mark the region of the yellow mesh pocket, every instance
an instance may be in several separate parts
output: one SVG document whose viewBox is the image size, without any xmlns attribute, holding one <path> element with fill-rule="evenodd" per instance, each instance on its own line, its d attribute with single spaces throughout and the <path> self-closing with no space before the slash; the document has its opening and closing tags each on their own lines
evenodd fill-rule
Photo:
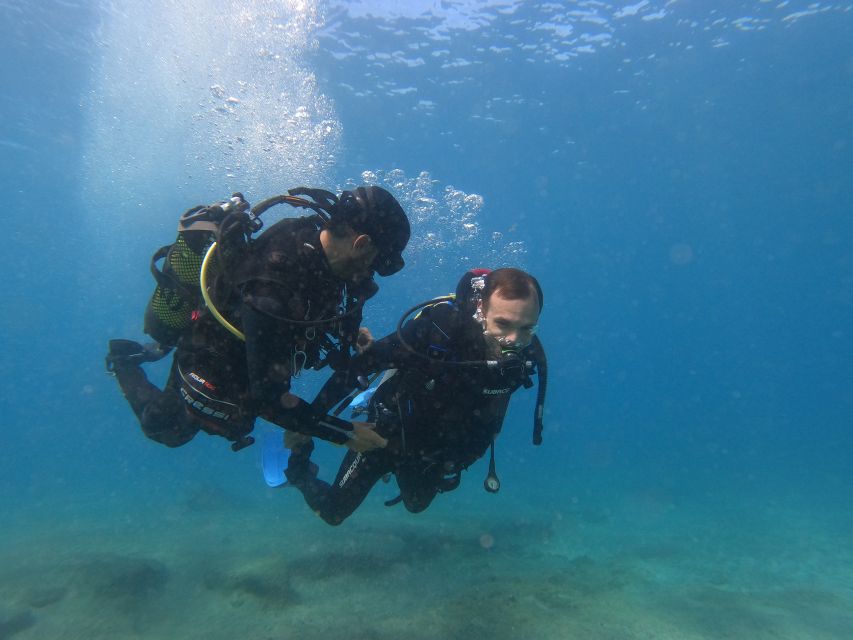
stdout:
<svg viewBox="0 0 853 640">
<path fill-rule="evenodd" d="M 192 319 L 192 312 L 195 305 L 183 297 L 179 291 L 162 287 L 157 287 L 150 301 L 151 310 L 157 321 L 166 325 L 172 329 L 182 329 L 188 326 Z"/>
<path fill-rule="evenodd" d="M 199 286 L 199 277 L 203 256 L 196 253 L 187 245 L 182 235 L 179 235 L 177 240 L 169 252 L 167 256 L 168 267 L 174 277 L 183 284 L 194 290 Z"/>
<path fill-rule="evenodd" d="M 168 252 L 163 267 L 163 274 L 177 281 L 174 286 L 165 281 L 157 286 L 146 309 L 144 327 L 146 333 L 162 344 L 175 345 L 182 332 L 191 325 L 194 311 L 202 304 L 200 292 L 200 271 L 209 243 L 201 254 L 196 253 L 186 242 L 181 234 Z M 211 259 L 208 276 L 212 281 L 219 273 L 219 262 L 215 254 Z"/>
</svg>

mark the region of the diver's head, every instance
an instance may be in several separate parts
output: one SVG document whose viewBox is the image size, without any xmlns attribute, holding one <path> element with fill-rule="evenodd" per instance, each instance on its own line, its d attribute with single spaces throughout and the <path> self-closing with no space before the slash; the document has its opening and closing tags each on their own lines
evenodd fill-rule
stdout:
<svg viewBox="0 0 853 640">
<path fill-rule="evenodd" d="M 484 284 L 475 316 L 481 323 L 485 335 L 495 339 L 502 350 L 514 350 L 526 348 L 533 339 L 544 302 L 542 291 L 538 281 L 531 275 L 521 270 L 513 268 L 503 268 L 489 272 L 484 278 Z"/>
<path fill-rule="evenodd" d="M 402 254 L 410 237 L 410 226 L 407 216 L 398 201 L 385 189 L 375 186 L 362 186 L 350 191 L 343 191 L 327 227 L 336 238 L 344 237 L 351 245 L 338 252 L 338 264 L 332 266 L 337 275 L 347 278 L 369 277 L 374 271 L 381 276 L 393 275 L 405 266 Z"/>
<path fill-rule="evenodd" d="M 330 224 L 320 232 L 320 240 L 323 250 L 332 272 L 340 278 L 355 283 L 365 281 L 371 278 L 373 273 L 372 263 L 376 259 L 378 252 L 369 235 L 357 232 L 345 224 Z"/>
</svg>

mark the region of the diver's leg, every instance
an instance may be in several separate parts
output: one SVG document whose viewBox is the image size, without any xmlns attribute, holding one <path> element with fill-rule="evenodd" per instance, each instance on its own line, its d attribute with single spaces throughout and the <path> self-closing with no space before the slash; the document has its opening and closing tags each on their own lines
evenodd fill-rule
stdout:
<svg viewBox="0 0 853 640">
<path fill-rule="evenodd" d="M 148 438 L 172 448 L 181 446 L 193 439 L 200 429 L 199 425 L 188 415 L 184 403 L 175 393 L 166 391 L 149 403 L 145 408 L 140 423 L 143 431 Z"/>
<path fill-rule="evenodd" d="M 138 419 L 143 432 L 149 438 L 168 447 L 178 447 L 190 441 L 199 430 L 199 426 L 187 414 L 184 403 L 173 389 L 160 390 L 148 380 L 144 372 L 138 367 L 116 370 L 116 377 L 125 396 Z"/>
<path fill-rule="evenodd" d="M 152 395 L 145 405 L 140 418 L 140 423 L 143 431 L 148 438 L 172 448 L 181 446 L 193 439 L 200 429 L 200 425 L 188 412 L 186 406 L 178 391 L 180 381 L 177 370 L 177 365 L 174 360 L 167 383 L 162 392 L 146 380 L 147 385 L 158 392 Z"/>
<path fill-rule="evenodd" d="M 123 393 L 140 424 L 144 434 L 150 439 L 170 447 L 181 446 L 193 438 L 199 429 L 186 413 L 185 406 L 178 393 L 173 378 L 175 374 L 174 363 L 166 389 L 161 391 L 158 387 L 149 381 L 145 373 L 133 357 L 126 357 L 121 351 L 132 351 L 128 345 L 139 345 L 130 341 L 111 341 L 110 352 L 107 357 L 108 366 L 114 374 Z"/>
<path fill-rule="evenodd" d="M 148 404 L 163 393 L 160 389 L 150 382 L 142 368 L 135 365 L 128 365 L 124 366 L 115 366 L 114 374 L 122 392 L 136 416 L 141 420 L 145 409 Z"/>
<path fill-rule="evenodd" d="M 348 452 L 341 465 L 333 484 L 329 484 L 316 477 L 316 472 L 311 471 L 309 458 L 313 445 L 301 445 L 293 450 L 285 474 L 291 484 L 300 490 L 308 506 L 326 522 L 332 526 L 340 525 L 363 501 L 375 483 L 390 470 L 390 465 L 384 452 L 357 453 Z"/>
<path fill-rule="evenodd" d="M 404 504 L 407 510 L 412 513 L 418 513 L 424 511 L 431 503 L 439 491 L 436 475 L 418 465 L 407 465 L 396 469 L 395 474 Z"/>
<path fill-rule="evenodd" d="M 144 345 L 134 341 L 123 339 L 114 339 L 109 341 L 109 349 L 105 359 L 107 371 L 115 375 L 123 394 L 136 415 L 140 419 L 145 408 L 151 401 L 162 393 L 159 388 L 148 381 L 147 377 L 142 369 L 141 364 L 157 360 L 165 356 L 169 350 L 162 348 L 155 343 Z"/>
</svg>

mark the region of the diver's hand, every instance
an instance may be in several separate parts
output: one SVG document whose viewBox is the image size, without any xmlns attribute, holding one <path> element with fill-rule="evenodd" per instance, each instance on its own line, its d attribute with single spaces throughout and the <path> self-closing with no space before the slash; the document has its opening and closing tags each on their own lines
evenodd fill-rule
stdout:
<svg viewBox="0 0 853 640">
<path fill-rule="evenodd" d="M 360 453 L 387 446 L 388 441 L 380 435 L 374 430 L 375 423 L 353 421 L 353 436 L 346 444 L 347 448 L 356 453 Z"/>
<path fill-rule="evenodd" d="M 371 347 L 374 342 L 374 339 L 369 329 L 365 327 L 360 327 L 356 341 L 355 348 L 358 354 L 360 354 Z"/>
</svg>

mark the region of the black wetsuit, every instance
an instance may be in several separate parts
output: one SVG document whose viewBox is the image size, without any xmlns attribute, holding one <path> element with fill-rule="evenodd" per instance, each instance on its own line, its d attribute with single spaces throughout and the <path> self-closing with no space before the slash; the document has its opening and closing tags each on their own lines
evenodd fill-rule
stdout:
<svg viewBox="0 0 853 640">
<path fill-rule="evenodd" d="M 281 407 L 281 396 L 290 390 L 291 378 L 304 369 L 317 367 L 326 358 L 339 359 L 335 366 L 343 366 L 356 339 L 361 318 L 361 304 L 376 288 L 371 279 L 357 288 L 333 275 L 320 245 L 321 220 L 315 216 L 283 220 L 270 227 L 256 240 L 248 257 L 232 276 L 234 288 L 227 318 L 243 328 L 245 343 L 231 334 L 209 313 L 202 313 L 178 344 L 168 382 L 163 392 L 151 383 L 139 366 L 115 366 L 115 374 L 147 437 L 172 447 L 189 442 L 200 429 L 230 439 L 240 446 L 251 442 L 246 440 L 257 415 L 286 428 L 338 443 L 347 442 L 343 421 L 333 422 L 304 402 L 290 411 Z"/>
<path fill-rule="evenodd" d="M 387 473 L 396 475 L 403 503 L 410 512 L 419 512 L 427 508 L 438 492 L 448 491 L 458 486 L 461 472 L 482 457 L 500 431 L 511 393 L 530 379 L 523 356 L 502 367 L 446 365 L 445 361 L 484 361 L 496 355 L 487 353 L 486 341 L 478 323 L 452 305 L 444 303 L 426 309 L 402 328 L 405 340 L 421 357 L 414 355 L 403 346 L 395 333 L 378 341 L 362 355 L 353 358 L 348 371 L 335 373 L 314 401 L 318 409 L 327 410 L 355 384 L 355 377 L 394 368 L 397 372 L 378 387 L 370 402 L 368 420 L 376 422 L 376 430 L 389 440 L 388 447 L 364 453 L 347 453 L 332 485 L 311 475 L 307 463 L 310 447 L 298 448 L 292 455 L 286 477 L 303 492 L 307 504 L 329 524 L 338 525 L 359 506 L 375 483 Z"/>
</svg>

